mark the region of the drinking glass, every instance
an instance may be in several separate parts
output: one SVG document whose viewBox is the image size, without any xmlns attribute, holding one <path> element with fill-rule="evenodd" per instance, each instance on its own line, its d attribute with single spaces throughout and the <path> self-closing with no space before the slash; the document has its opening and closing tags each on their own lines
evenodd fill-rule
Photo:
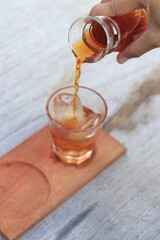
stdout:
<svg viewBox="0 0 160 240">
<path fill-rule="evenodd" d="M 85 119 L 85 123 L 80 128 L 76 129 L 68 128 L 58 119 L 59 115 L 55 116 L 55 112 L 57 111 L 57 105 L 55 105 L 55 101 L 57 97 L 64 94 L 68 94 L 74 96 L 75 86 L 68 86 L 57 90 L 50 96 L 47 102 L 46 109 L 49 121 L 49 125 L 51 133 L 53 150 L 58 157 L 63 161 L 69 163 L 75 164 L 79 164 L 85 161 L 90 158 L 94 150 L 94 146 L 99 133 L 106 118 L 107 114 L 107 105 L 105 101 L 101 95 L 95 91 L 89 88 L 80 86 L 78 93 L 78 102 L 80 99 L 82 110 L 86 109 L 91 113 Z M 60 103 L 58 111 L 62 112 L 63 116 L 67 116 L 69 109 L 65 109 Z M 82 116 L 82 120 L 84 120 Z"/>
</svg>

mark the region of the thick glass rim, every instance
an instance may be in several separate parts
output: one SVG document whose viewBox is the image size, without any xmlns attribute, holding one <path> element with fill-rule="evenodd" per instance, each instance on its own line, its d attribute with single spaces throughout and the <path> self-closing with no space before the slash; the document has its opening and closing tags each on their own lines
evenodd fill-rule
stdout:
<svg viewBox="0 0 160 240">
<path fill-rule="evenodd" d="M 81 21 L 85 22 L 89 22 L 93 20 L 99 24 L 103 29 L 106 35 L 107 41 L 106 49 L 100 57 L 96 60 L 93 61 L 96 62 L 102 59 L 105 55 L 109 53 L 111 49 L 110 48 L 110 43 L 111 45 L 113 44 L 109 34 L 109 30 L 106 26 L 105 21 L 105 19 L 109 20 L 115 26 L 118 33 L 118 39 L 115 46 L 114 45 L 114 50 L 117 47 L 121 39 L 121 33 L 118 25 L 113 19 L 108 16 L 103 16 L 100 15 L 96 16 L 89 16 L 81 17 L 75 20 L 70 27 L 68 33 L 68 42 L 70 47 L 74 54 L 75 54 L 73 50 L 73 44 L 72 44 L 70 39 L 70 35 L 72 28 L 77 22 Z M 88 60 L 88 61 L 85 62 L 93 62 Z"/>
<path fill-rule="evenodd" d="M 107 116 L 108 108 L 106 103 L 104 99 L 99 93 L 94 90 L 87 87 L 81 86 L 79 86 L 79 89 L 84 89 L 90 91 L 94 93 L 100 98 L 101 98 L 101 99 L 103 103 L 105 108 L 105 112 L 104 116 L 100 122 L 95 126 L 91 128 L 87 129 L 76 129 L 74 130 L 64 127 L 57 122 L 55 121 L 57 120 L 53 119 L 49 112 L 49 104 L 53 96 L 57 94 L 59 92 L 65 89 L 71 88 L 75 88 L 75 86 L 71 85 L 69 86 L 63 87 L 58 89 L 53 93 L 51 95 L 47 101 L 46 105 L 46 109 L 47 115 L 51 123 L 55 125 L 57 127 L 66 131 L 71 132 L 87 132 L 91 131 L 95 129 L 102 124 L 105 120 Z"/>
<path fill-rule="evenodd" d="M 106 49 L 103 53 L 98 59 L 94 60 L 94 62 L 98 62 L 99 60 L 103 59 L 105 55 L 109 52 L 109 36 L 108 32 L 104 26 L 104 25 L 98 17 L 88 16 L 84 17 L 81 17 L 76 19 L 71 25 L 69 29 L 68 36 L 68 41 L 70 48 L 75 55 L 77 55 L 74 52 L 73 48 L 73 44 L 71 42 L 70 37 L 70 33 L 72 29 L 73 26 L 79 21 L 85 21 L 83 22 L 88 21 L 88 22 L 92 20 L 93 20 L 100 24 L 102 27 L 107 37 L 107 44 Z M 91 62 L 93 61 L 89 61 L 89 58 L 86 62 L 90 63 Z M 100 15 L 99 17 L 101 17 Z"/>
</svg>

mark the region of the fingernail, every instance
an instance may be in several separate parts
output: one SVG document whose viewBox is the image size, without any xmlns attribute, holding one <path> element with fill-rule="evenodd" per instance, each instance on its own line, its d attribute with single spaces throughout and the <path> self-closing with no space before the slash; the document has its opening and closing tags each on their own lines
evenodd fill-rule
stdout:
<svg viewBox="0 0 160 240">
<path fill-rule="evenodd" d="M 121 65 L 122 64 L 129 60 L 127 57 L 122 57 L 118 59 L 118 61 Z"/>
</svg>

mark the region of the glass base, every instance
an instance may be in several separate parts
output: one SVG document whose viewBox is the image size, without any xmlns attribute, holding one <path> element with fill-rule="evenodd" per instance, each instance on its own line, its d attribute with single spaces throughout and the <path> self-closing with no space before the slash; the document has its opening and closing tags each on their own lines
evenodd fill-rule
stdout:
<svg viewBox="0 0 160 240">
<path fill-rule="evenodd" d="M 72 156 L 68 154 L 65 154 L 61 152 L 56 148 L 54 144 L 52 144 L 53 150 L 60 160 L 61 160 L 66 163 L 78 165 L 84 162 L 88 159 L 91 158 L 93 151 L 93 149 L 80 156 L 74 157 L 76 156 Z"/>
</svg>

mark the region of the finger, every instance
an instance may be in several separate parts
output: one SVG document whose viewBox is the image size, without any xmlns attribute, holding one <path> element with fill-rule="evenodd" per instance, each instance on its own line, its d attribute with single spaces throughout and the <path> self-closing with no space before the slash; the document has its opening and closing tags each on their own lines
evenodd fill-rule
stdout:
<svg viewBox="0 0 160 240">
<path fill-rule="evenodd" d="M 123 15 L 131 12 L 136 9 L 144 7 L 143 0 L 112 0 L 99 4 L 95 5 L 92 9 L 90 13 L 91 16 L 96 16 L 100 15 L 107 16 L 112 16 Z"/>
<path fill-rule="evenodd" d="M 121 64 L 125 63 L 127 61 L 132 58 L 136 58 L 141 56 L 152 49 L 158 46 L 157 45 L 154 41 L 153 43 L 153 41 L 150 36 L 151 36 L 151 33 L 147 32 L 145 32 L 141 37 L 134 42 L 129 45 L 129 46 L 125 48 L 123 52 L 119 53 L 117 57 L 117 61 Z"/>
<path fill-rule="evenodd" d="M 103 3 L 111 1 L 112 0 L 102 0 L 101 3 Z"/>
</svg>

